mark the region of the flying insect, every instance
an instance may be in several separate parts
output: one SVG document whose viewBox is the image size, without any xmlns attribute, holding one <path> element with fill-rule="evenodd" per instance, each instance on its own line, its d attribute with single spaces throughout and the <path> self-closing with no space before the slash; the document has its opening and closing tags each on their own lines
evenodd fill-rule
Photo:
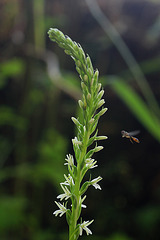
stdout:
<svg viewBox="0 0 160 240">
<path fill-rule="evenodd" d="M 134 136 L 138 134 L 140 131 L 137 130 L 132 132 L 128 132 L 123 130 L 121 131 L 122 137 L 124 137 L 129 138 L 131 142 L 131 143 L 136 142 L 136 143 L 140 143 L 139 139 L 135 137 Z"/>
</svg>

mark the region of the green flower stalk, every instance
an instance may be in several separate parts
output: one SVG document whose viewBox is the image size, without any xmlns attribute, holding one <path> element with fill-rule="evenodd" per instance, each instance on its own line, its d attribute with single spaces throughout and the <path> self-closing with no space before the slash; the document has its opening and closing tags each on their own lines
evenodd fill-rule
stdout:
<svg viewBox="0 0 160 240">
<path fill-rule="evenodd" d="M 86 197 L 85 193 L 89 186 L 93 186 L 96 189 L 101 189 L 99 182 L 102 178 L 100 176 L 94 179 L 90 179 L 84 182 L 84 177 L 87 171 L 96 167 L 97 167 L 97 162 L 92 157 L 94 153 L 103 149 L 103 146 L 97 146 L 97 141 L 107 139 L 107 136 L 97 136 L 98 132 L 97 126 L 99 119 L 108 109 L 102 107 L 105 102 L 102 98 L 104 94 L 104 90 L 102 88 L 101 83 L 98 82 L 98 77 L 99 73 L 98 70 L 94 71 L 90 57 L 85 54 L 81 46 L 75 42 L 69 37 L 64 35 L 60 30 L 51 28 L 48 32 L 50 39 L 64 49 L 65 53 L 71 56 L 75 62 L 77 72 L 78 72 L 81 80 L 82 96 L 82 100 L 78 101 L 83 116 L 80 120 L 74 117 L 71 118 L 77 129 L 77 136 L 72 140 L 74 152 L 74 157 L 70 154 L 66 156 L 66 164 L 68 168 L 68 176 L 64 175 L 65 181 L 60 184 L 63 191 L 57 198 L 64 202 L 55 202 L 59 209 L 52 213 L 56 216 L 58 215 L 61 217 L 64 213 L 66 216 L 67 222 L 69 226 L 69 240 L 77 240 L 85 230 L 87 235 L 92 234 L 91 230 L 87 227 L 94 221 L 83 221 L 80 217 L 82 208 L 87 208 L 83 203 Z M 94 147 L 88 149 L 89 146 L 94 144 Z"/>
</svg>

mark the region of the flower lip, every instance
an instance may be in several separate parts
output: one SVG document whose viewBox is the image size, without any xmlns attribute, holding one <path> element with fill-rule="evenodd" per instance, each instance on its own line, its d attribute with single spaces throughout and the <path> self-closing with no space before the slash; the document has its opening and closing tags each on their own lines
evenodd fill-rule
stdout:
<svg viewBox="0 0 160 240">
<path fill-rule="evenodd" d="M 67 212 L 67 210 L 65 206 L 64 207 L 64 202 L 62 205 L 60 202 L 56 202 L 55 200 L 56 205 L 60 208 L 52 213 L 56 216 L 58 216 L 58 213 L 60 217 Z"/>
<path fill-rule="evenodd" d="M 83 231 L 84 230 L 85 230 L 87 235 L 92 234 L 91 230 L 87 227 L 95 220 L 91 220 L 93 221 L 85 221 L 81 224 L 79 225 L 80 237 L 82 235 Z"/>
<path fill-rule="evenodd" d="M 100 176 L 96 178 L 91 181 L 90 184 L 94 186 L 95 188 L 96 189 L 102 190 L 101 189 L 101 188 L 99 184 L 98 183 L 101 179 L 102 181 L 102 176 L 101 178 Z"/>
<path fill-rule="evenodd" d="M 60 184 L 64 192 L 64 193 L 61 194 L 57 196 L 58 200 L 59 198 L 61 202 L 64 198 L 66 200 L 70 198 L 72 194 L 71 193 L 66 186 L 63 186 L 62 183 Z"/>
<path fill-rule="evenodd" d="M 67 162 L 63 164 L 66 165 L 74 166 L 74 159 L 72 155 L 71 154 L 67 154 L 69 155 L 66 155 L 66 159 L 65 159 Z"/>
</svg>

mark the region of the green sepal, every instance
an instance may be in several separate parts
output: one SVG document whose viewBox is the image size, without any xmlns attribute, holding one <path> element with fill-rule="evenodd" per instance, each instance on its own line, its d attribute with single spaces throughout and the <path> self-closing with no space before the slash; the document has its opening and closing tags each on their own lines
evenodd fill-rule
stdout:
<svg viewBox="0 0 160 240">
<path fill-rule="evenodd" d="M 101 90 L 98 94 L 96 98 L 96 101 L 99 102 L 103 96 L 104 94 L 104 90 Z"/>
<path fill-rule="evenodd" d="M 95 151 L 93 150 L 95 149 L 92 149 L 87 153 L 85 158 L 88 159 L 86 158 L 91 158 Z"/>
<path fill-rule="evenodd" d="M 106 100 L 102 99 L 97 103 L 96 108 L 96 109 L 100 108 L 103 104 L 104 106 L 105 101 Z"/>
<path fill-rule="evenodd" d="M 86 181 L 82 186 L 80 190 L 80 195 L 83 195 L 86 191 L 90 185 L 90 182 L 88 181 Z"/>
<path fill-rule="evenodd" d="M 83 125 L 79 122 L 77 118 L 73 117 L 71 117 L 72 120 L 77 127 L 78 129 L 79 127 L 82 132 L 83 130 Z"/>
<path fill-rule="evenodd" d="M 88 92 L 88 88 L 84 82 L 82 81 L 81 83 L 81 87 L 84 95 L 85 97 L 86 98 L 87 98 Z"/>
<path fill-rule="evenodd" d="M 81 205 L 80 203 L 78 211 L 77 219 L 79 219 L 81 212 L 81 208 L 82 210 Z"/>
<path fill-rule="evenodd" d="M 90 138 L 88 142 L 87 146 L 90 146 L 95 140 L 96 142 L 96 138 L 98 133 L 98 129 L 97 129 L 93 137 Z"/>
<path fill-rule="evenodd" d="M 66 214 L 66 219 L 69 226 L 70 224 L 71 213 L 70 209 L 67 209 Z"/>
<path fill-rule="evenodd" d="M 94 71 L 92 63 L 90 58 L 88 54 L 87 55 L 86 60 L 88 68 L 90 68 L 92 72 L 92 75 Z"/>
<path fill-rule="evenodd" d="M 74 168 L 73 180 L 75 181 L 75 180 L 77 176 L 77 167 L 76 166 L 72 167 Z"/>
<path fill-rule="evenodd" d="M 97 90 L 97 86 L 98 80 L 99 72 L 100 71 L 96 70 L 93 77 L 92 76 L 91 85 L 91 89 L 93 93 L 97 92 L 98 94 Z"/>
<path fill-rule="evenodd" d="M 86 167 L 83 167 L 81 174 L 81 182 L 84 176 L 88 170 L 89 168 L 85 166 Z"/>
<path fill-rule="evenodd" d="M 94 124 L 91 129 L 91 134 L 95 131 L 98 123 L 98 121 L 97 119 L 94 123 Z"/>
<path fill-rule="evenodd" d="M 105 108 L 101 108 L 103 109 L 97 113 L 94 117 L 95 120 L 98 120 L 104 113 L 105 115 L 105 112 L 109 109 Z"/>
<path fill-rule="evenodd" d="M 76 167 L 76 166 L 71 167 L 68 163 L 68 170 L 70 174 L 74 181 L 74 179 L 75 171 L 74 171 Z"/>
<path fill-rule="evenodd" d="M 78 159 L 81 151 L 79 145 L 75 144 L 73 144 L 73 146 L 75 154 L 76 159 Z"/>
</svg>

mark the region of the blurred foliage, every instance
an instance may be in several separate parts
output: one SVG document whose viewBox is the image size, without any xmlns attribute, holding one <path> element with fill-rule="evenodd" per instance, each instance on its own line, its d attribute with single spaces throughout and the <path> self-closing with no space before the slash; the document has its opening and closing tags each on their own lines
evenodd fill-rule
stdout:
<svg viewBox="0 0 160 240">
<path fill-rule="evenodd" d="M 24 223 L 25 220 L 24 209 L 26 205 L 26 199 L 22 199 L 17 197 L 11 198 L 13 197 L 3 196 L 0 200 L 0 209 L 1 215 L 0 228 L 0 232 L 3 233 L 4 233 L 9 230 L 12 231 L 18 231 L 19 227 L 20 224 Z"/>
<path fill-rule="evenodd" d="M 72 152 L 70 139 L 74 137 L 74 127 L 70 119 L 76 113 L 76 101 L 81 97 L 78 78 L 74 70 L 73 62 L 55 45 L 48 39 L 47 32 L 50 27 L 57 27 L 81 44 L 93 61 L 94 67 L 100 69 L 100 76 L 106 92 L 106 106 L 109 110 L 105 118 L 100 121 L 100 133 L 110 136 L 104 145 L 106 150 L 97 156 L 99 174 L 103 176 L 102 191 L 96 194 L 90 190 L 86 200 L 88 208 L 84 213 L 88 220 L 93 214 L 97 224 L 93 223 L 92 236 L 83 235 L 83 239 L 104 240 L 144 240 L 160 240 L 160 210 L 159 206 L 160 198 L 160 154 L 159 150 L 160 130 L 159 124 L 160 118 L 159 109 L 152 106 L 145 96 L 145 89 L 142 89 L 111 39 L 101 28 L 91 14 L 85 1 L 65 0 L 6 0 L 1 0 L 0 6 L 0 130 L 0 239 L 7 240 L 37 240 L 66 240 L 66 222 L 53 217 L 52 214 L 56 207 L 54 201 L 60 190 L 59 185 L 65 172 L 64 160 L 67 153 Z M 160 102 L 160 85 L 159 80 L 160 72 L 159 19 L 160 5 L 159 1 L 144 0 L 136 1 L 120 0 L 102 1 L 96 0 L 102 11 L 116 29 L 141 68 L 158 106 Z M 121 138 L 120 133 L 121 129 L 128 130 L 140 129 L 139 137 L 141 144 L 132 144 L 126 139 Z"/>
<path fill-rule="evenodd" d="M 160 120 L 152 110 L 147 105 L 143 100 L 143 99 L 139 97 L 139 96 L 127 83 L 116 77 L 112 77 L 112 85 L 111 85 L 113 89 L 119 96 L 129 108 L 137 118 L 157 140 L 160 141 Z"/>
</svg>

